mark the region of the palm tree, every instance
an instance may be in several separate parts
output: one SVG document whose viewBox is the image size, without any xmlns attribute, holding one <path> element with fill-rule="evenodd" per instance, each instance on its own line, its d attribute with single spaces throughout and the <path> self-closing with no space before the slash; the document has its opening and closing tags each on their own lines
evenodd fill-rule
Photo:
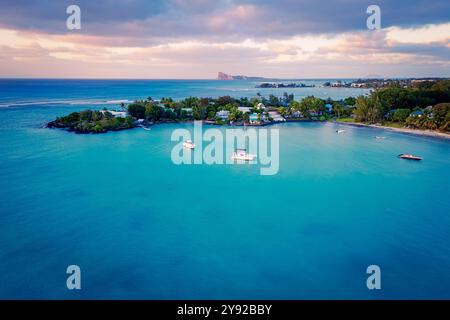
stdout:
<svg viewBox="0 0 450 320">
<path fill-rule="evenodd" d="M 333 104 L 333 109 L 336 114 L 337 112 L 337 118 L 340 119 L 341 112 L 343 112 L 343 106 L 340 104 L 335 104 L 334 106 Z"/>
<path fill-rule="evenodd" d="M 364 96 L 359 96 L 356 101 L 356 109 L 354 110 L 355 118 L 358 121 L 364 122 L 368 120 L 369 108 L 369 98 L 368 98 Z"/>
</svg>

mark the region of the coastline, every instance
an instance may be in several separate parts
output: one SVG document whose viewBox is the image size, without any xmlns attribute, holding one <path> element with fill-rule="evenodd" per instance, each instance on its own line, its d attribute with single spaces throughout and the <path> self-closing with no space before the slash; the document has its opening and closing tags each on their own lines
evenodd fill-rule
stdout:
<svg viewBox="0 0 450 320">
<path fill-rule="evenodd" d="M 387 130 L 399 133 L 409 134 L 410 135 L 423 136 L 450 140 L 450 134 L 445 133 L 436 131 L 415 129 L 405 128 L 400 128 L 390 127 L 378 125 L 374 125 L 355 122 L 347 122 L 325 121 L 320 121 L 308 119 L 297 119 L 293 120 L 288 120 L 284 122 L 270 122 L 262 124 L 247 124 L 245 125 L 240 123 L 238 124 L 230 124 L 227 126 L 239 127 L 243 126 L 250 127 L 261 127 L 273 125 L 278 124 L 297 123 L 302 122 L 320 122 L 324 123 L 326 122 L 346 125 L 360 127 L 366 127 L 370 128 Z M 160 122 L 156 122 L 153 124 L 174 123 L 193 123 L 195 120 L 187 120 L 189 121 Z M 223 124 L 212 123 L 204 120 L 201 122 L 206 125 L 223 126 Z"/>
<path fill-rule="evenodd" d="M 415 129 L 390 127 L 373 124 L 366 124 L 357 122 L 353 122 L 323 121 L 318 121 L 307 119 L 296 119 L 294 120 L 288 120 L 284 122 L 271 122 L 259 124 L 248 124 L 238 123 L 228 124 L 228 126 L 237 127 L 261 127 L 279 124 L 306 122 L 326 122 L 343 125 L 358 127 L 362 127 L 380 129 L 411 135 L 430 137 L 434 138 L 450 140 L 450 134 L 436 131 Z M 58 129 L 62 129 L 69 132 L 73 132 L 77 134 L 103 134 L 112 131 L 120 131 L 134 129 L 141 126 L 136 125 L 132 126 L 132 127 L 112 129 L 99 132 L 93 132 L 89 131 L 85 132 L 75 130 L 72 128 L 57 125 L 56 120 L 53 120 L 43 125 L 42 128 Z M 194 123 L 194 120 L 161 120 L 149 123 L 150 126 L 169 123 L 173 124 L 190 123 Z M 201 120 L 203 125 L 222 126 L 227 126 L 227 124 L 222 124 L 214 123 L 211 121 L 205 120 Z"/>
<path fill-rule="evenodd" d="M 342 122 L 330 121 L 330 122 L 338 124 L 353 126 L 360 127 L 365 127 L 388 130 L 395 132 L 419 136 L 434 137 L 432 138 L 446 139 L 450 140 L 450 134 L 445 133 L 436 131 L 405 128 L 400 128 L 390 127 L 373 124 L 367 124 L 355 122 Z"/>
</svg>

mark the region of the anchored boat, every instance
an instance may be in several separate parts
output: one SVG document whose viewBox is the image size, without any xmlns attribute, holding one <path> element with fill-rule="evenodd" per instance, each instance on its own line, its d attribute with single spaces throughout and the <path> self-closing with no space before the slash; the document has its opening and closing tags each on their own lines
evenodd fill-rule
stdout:
<svg viewBox="0 0 450 320">
<path fill-rule="evenodd" d="M 183 144 L 183 147 L 190 149 L 194 149 L 195 148 L 195 144 L 190 140 L 186 140 Z"/>
<path fill-rule="evenodd" d="M 401 159 L 414 160 L 419 161 L 423 159 L 422 157 L 411 154 L 401 154 L 397 157 L 403 158 Z"/>
<path fill-rule="evenodd" d="M 247 153 L 245 149 L 236 149 L 232 154 L 231 158 L 233 159 L 231 160 L 238 160 L 249 161 L 253 161 L 256 157 L 256 155 L 252 155 Z"/>
</svg>

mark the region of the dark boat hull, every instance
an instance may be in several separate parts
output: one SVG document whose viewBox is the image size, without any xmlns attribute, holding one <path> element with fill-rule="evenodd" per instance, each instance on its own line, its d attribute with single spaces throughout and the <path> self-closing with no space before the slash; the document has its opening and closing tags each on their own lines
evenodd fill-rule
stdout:
<svg viewBox="0 0 450 320">
<path fill-rule="evenodd" d="M 406 159 L 406 160 L 421 161 L 422 159 L 421 157 L 413 156 L 399 155 L 399 158 Z"/>
</svg>

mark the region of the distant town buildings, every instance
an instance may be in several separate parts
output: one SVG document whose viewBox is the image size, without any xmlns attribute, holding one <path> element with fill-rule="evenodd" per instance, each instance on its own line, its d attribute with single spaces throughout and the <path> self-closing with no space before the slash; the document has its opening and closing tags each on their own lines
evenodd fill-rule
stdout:
<svg viewBox="0 0 450 320">
<path fill-rule="evenodd" d="M 355 81 L 351 82 L 338 81 L 334 82 L 325 82 L 322 86 L 329 87 L 334 87 L 338 88 L 340 87 L 363 88 L 381 88 L 389 86 L 394 85 L 401 87 L 415 86 L 425 82 L 434 82 L 443 79 L 437 78 L 424 78 L 420 79 L 407 78 L 403 79 L 359 79 Z"/>
</svg>

